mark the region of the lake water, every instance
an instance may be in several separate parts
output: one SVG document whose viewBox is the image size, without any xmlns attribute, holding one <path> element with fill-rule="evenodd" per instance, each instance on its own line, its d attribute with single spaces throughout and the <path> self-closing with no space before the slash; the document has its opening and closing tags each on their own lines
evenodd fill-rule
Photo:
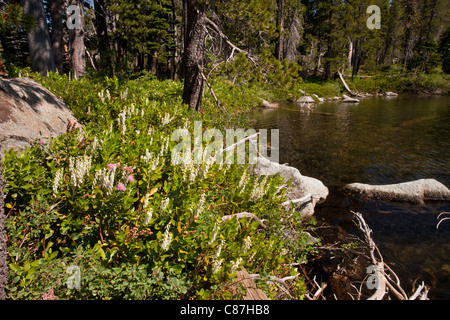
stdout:
<svg viewBox="0 0 450 320">
<path fill-rule="evenodd" d="M 402 284 L 407 291 L 411 289 L 414 281 L 425 282 L 431 289 L 429 295 L 430 299 L 450 299 L 450 221 L 443 222 L 436 231 L 437 215 L 441 212 L 450 210 L 450 202 L 429 202 L 424 206 L 402 203 L 366 202 L 349 198 L 340 188 L 348 183 L 387 184 L 398 183 L 425 178 L 433 178 L 450 187 L 450 97 L 402 95 L 394 98 L 381 97 L 364 99 L 358 104 L 335 102 L 327 102 L 314 105 L 313 110 L 306 110 L 295 104 L 284 103 L 280 109 L 259 111 L 255 113 L 255 129 L 280 129 L 280 163 L 286 163 L 299 169 L 302 174 L 319 179 L 330 189 L 329 199 L 316 210 L 318 216 L 324 217 L 336 224 L 346 220 L 351 209 L 362 213 L 373 231 L 373 238 L 380 248 L 385 260 L 401 278 Z"/>
</svg>

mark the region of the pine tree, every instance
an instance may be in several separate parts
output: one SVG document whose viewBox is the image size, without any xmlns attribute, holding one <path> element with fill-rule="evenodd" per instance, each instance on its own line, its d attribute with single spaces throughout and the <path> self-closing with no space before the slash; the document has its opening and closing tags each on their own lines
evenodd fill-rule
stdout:
<svg viewBox="0 0 450 320">
<path fill-rule="evenodd" d="M 162 65 L 166 65 L 173 46 L 173 39 L 169 20 L 171 13 L 172 1 L 159 1 L 151 0 L 143 2 L 136 0 L 124 0 L 119 3 L 115 3 L 110 6 L 110 9 L 117 19 L 115 29 L 111 35 L 113 41 L 117 43 L 116 58 L 116 63 L 118 68 L 124 70 L 131 68 L 137 73 L 143 70 L 149 70 L 155 73 L 159 73 L 159 61 Z"/>
</svg>

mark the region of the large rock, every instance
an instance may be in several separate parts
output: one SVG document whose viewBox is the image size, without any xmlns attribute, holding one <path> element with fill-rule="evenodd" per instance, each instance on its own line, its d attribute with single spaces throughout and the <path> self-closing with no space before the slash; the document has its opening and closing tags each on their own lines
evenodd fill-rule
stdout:
<svg viewBox="0 0 450 320">
<path fill-rule="evenodd" d="M 346 103 L 358 103 L 361 101 L 355 98 L 348 97 L 344 99 L 343 102 Z"/>
<path fill-rule="evenodd" d="M 298 99 L 294 100 L 294 103 L 316 103 L 317 101 L 315 100 L 310 96 L 305 95 Z"/>
<path fill-rule="evenodd" d="M 298 169 L 285 165 L 281 165 L 262 157 L 259 157 L 253 171 L 257 176 L 278 174 L 282 176 L 285 182 L 291 180 L 292 186 L 288 190 L 287 198 L 292 201 L 303 198 L 308 195 L 312 195 L 312 198 L 304 203 L 300 208 L 303 215 L 308 216 L 312 216 L 314 213 L 314 208 L 316 204 L 325 200 L 328 195 L 328 188 L 320 181 L 314 178 L 303 176 Z"/>
<path fill-rule="evenodd" d="M 400 201 L 416 203 L 422 203 L 425 201 L 435 200 L 440 201 L 450 201 L 450 191 L 446 186 L 434 179 L 422 179 L 414 181 L 389 185 L 372 185 L 356 183 L 347 185 L 344 188 L 361 196 L 364 197 L 380 200 L 396 201 Z"/>
<path fill-rule="evenodd" d="M 66 132 L 69 121 L 79 127 L 81 127 L 77 120 L 63 102 L 40 84 L 30 79 L 24 78 L 0 78 L 0 155 L 3 156 L 4 151 L 13 148 L 17 150 L 22 150 L 38 138 L 44 142 L 48 142 L 50 138 Z"/>
</svg>

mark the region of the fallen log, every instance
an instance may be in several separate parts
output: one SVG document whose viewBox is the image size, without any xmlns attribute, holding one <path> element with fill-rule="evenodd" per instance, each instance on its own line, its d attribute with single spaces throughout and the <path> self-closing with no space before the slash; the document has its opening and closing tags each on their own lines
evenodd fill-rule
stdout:
<svg viewBox="0 0 450 320">
<path fill-rule="evenodd" d="M 350 94 L 351 96 L 355 97 L 362 96 L 359 94 L 355 93 L 350 89 L 348 85 L 344 79 L 343 75 L 340 70 L 339 72 L 338 70 L 338 74 L 340 78 L 340 79 L 343 84 L 345 88 Z"/>
</svg>

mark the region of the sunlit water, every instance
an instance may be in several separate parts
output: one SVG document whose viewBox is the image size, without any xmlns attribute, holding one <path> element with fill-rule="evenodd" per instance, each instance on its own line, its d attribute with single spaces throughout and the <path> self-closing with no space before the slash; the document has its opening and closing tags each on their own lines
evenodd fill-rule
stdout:
<svg viewBox="0 0 450 320">
<path fill-rule="evenodd" d="M 432 299 L 450 299 L 450 221 L 444 222 L 436 231 L 437 215 L 443 211 L 450 211 L 450 202 L 430 202 L 423 206 L 400 203 L 367 202 L 350 199 L 339 188 L 349 183 L 390 184 L 425 178 L 433 178 L 450 187 L 450 97 L 405 96 L 394 98 L 366 98 L 356 105 L 339 102 L 328 102 L 315 105 L 312 111 L 305 110 L 295 104 L 284 104 L 281 109 L 260 111 L 255 114 L 255 129 L 280 129 L 280 163 L 286 163 L 299 169 L 302 174 L 319 179 L 331 189 L 329 200 L 317 210 L 317 215 L 324 216 L 338 224 L 348 217 L 350 209 L 361 211 L 374 232 L 374 238 L 382 251 L 384 258 L 400 276 L 405 289 L 410 289 L 414 280 L 423 281 L 432 288 L 429 295 Z"/>
</svg>

